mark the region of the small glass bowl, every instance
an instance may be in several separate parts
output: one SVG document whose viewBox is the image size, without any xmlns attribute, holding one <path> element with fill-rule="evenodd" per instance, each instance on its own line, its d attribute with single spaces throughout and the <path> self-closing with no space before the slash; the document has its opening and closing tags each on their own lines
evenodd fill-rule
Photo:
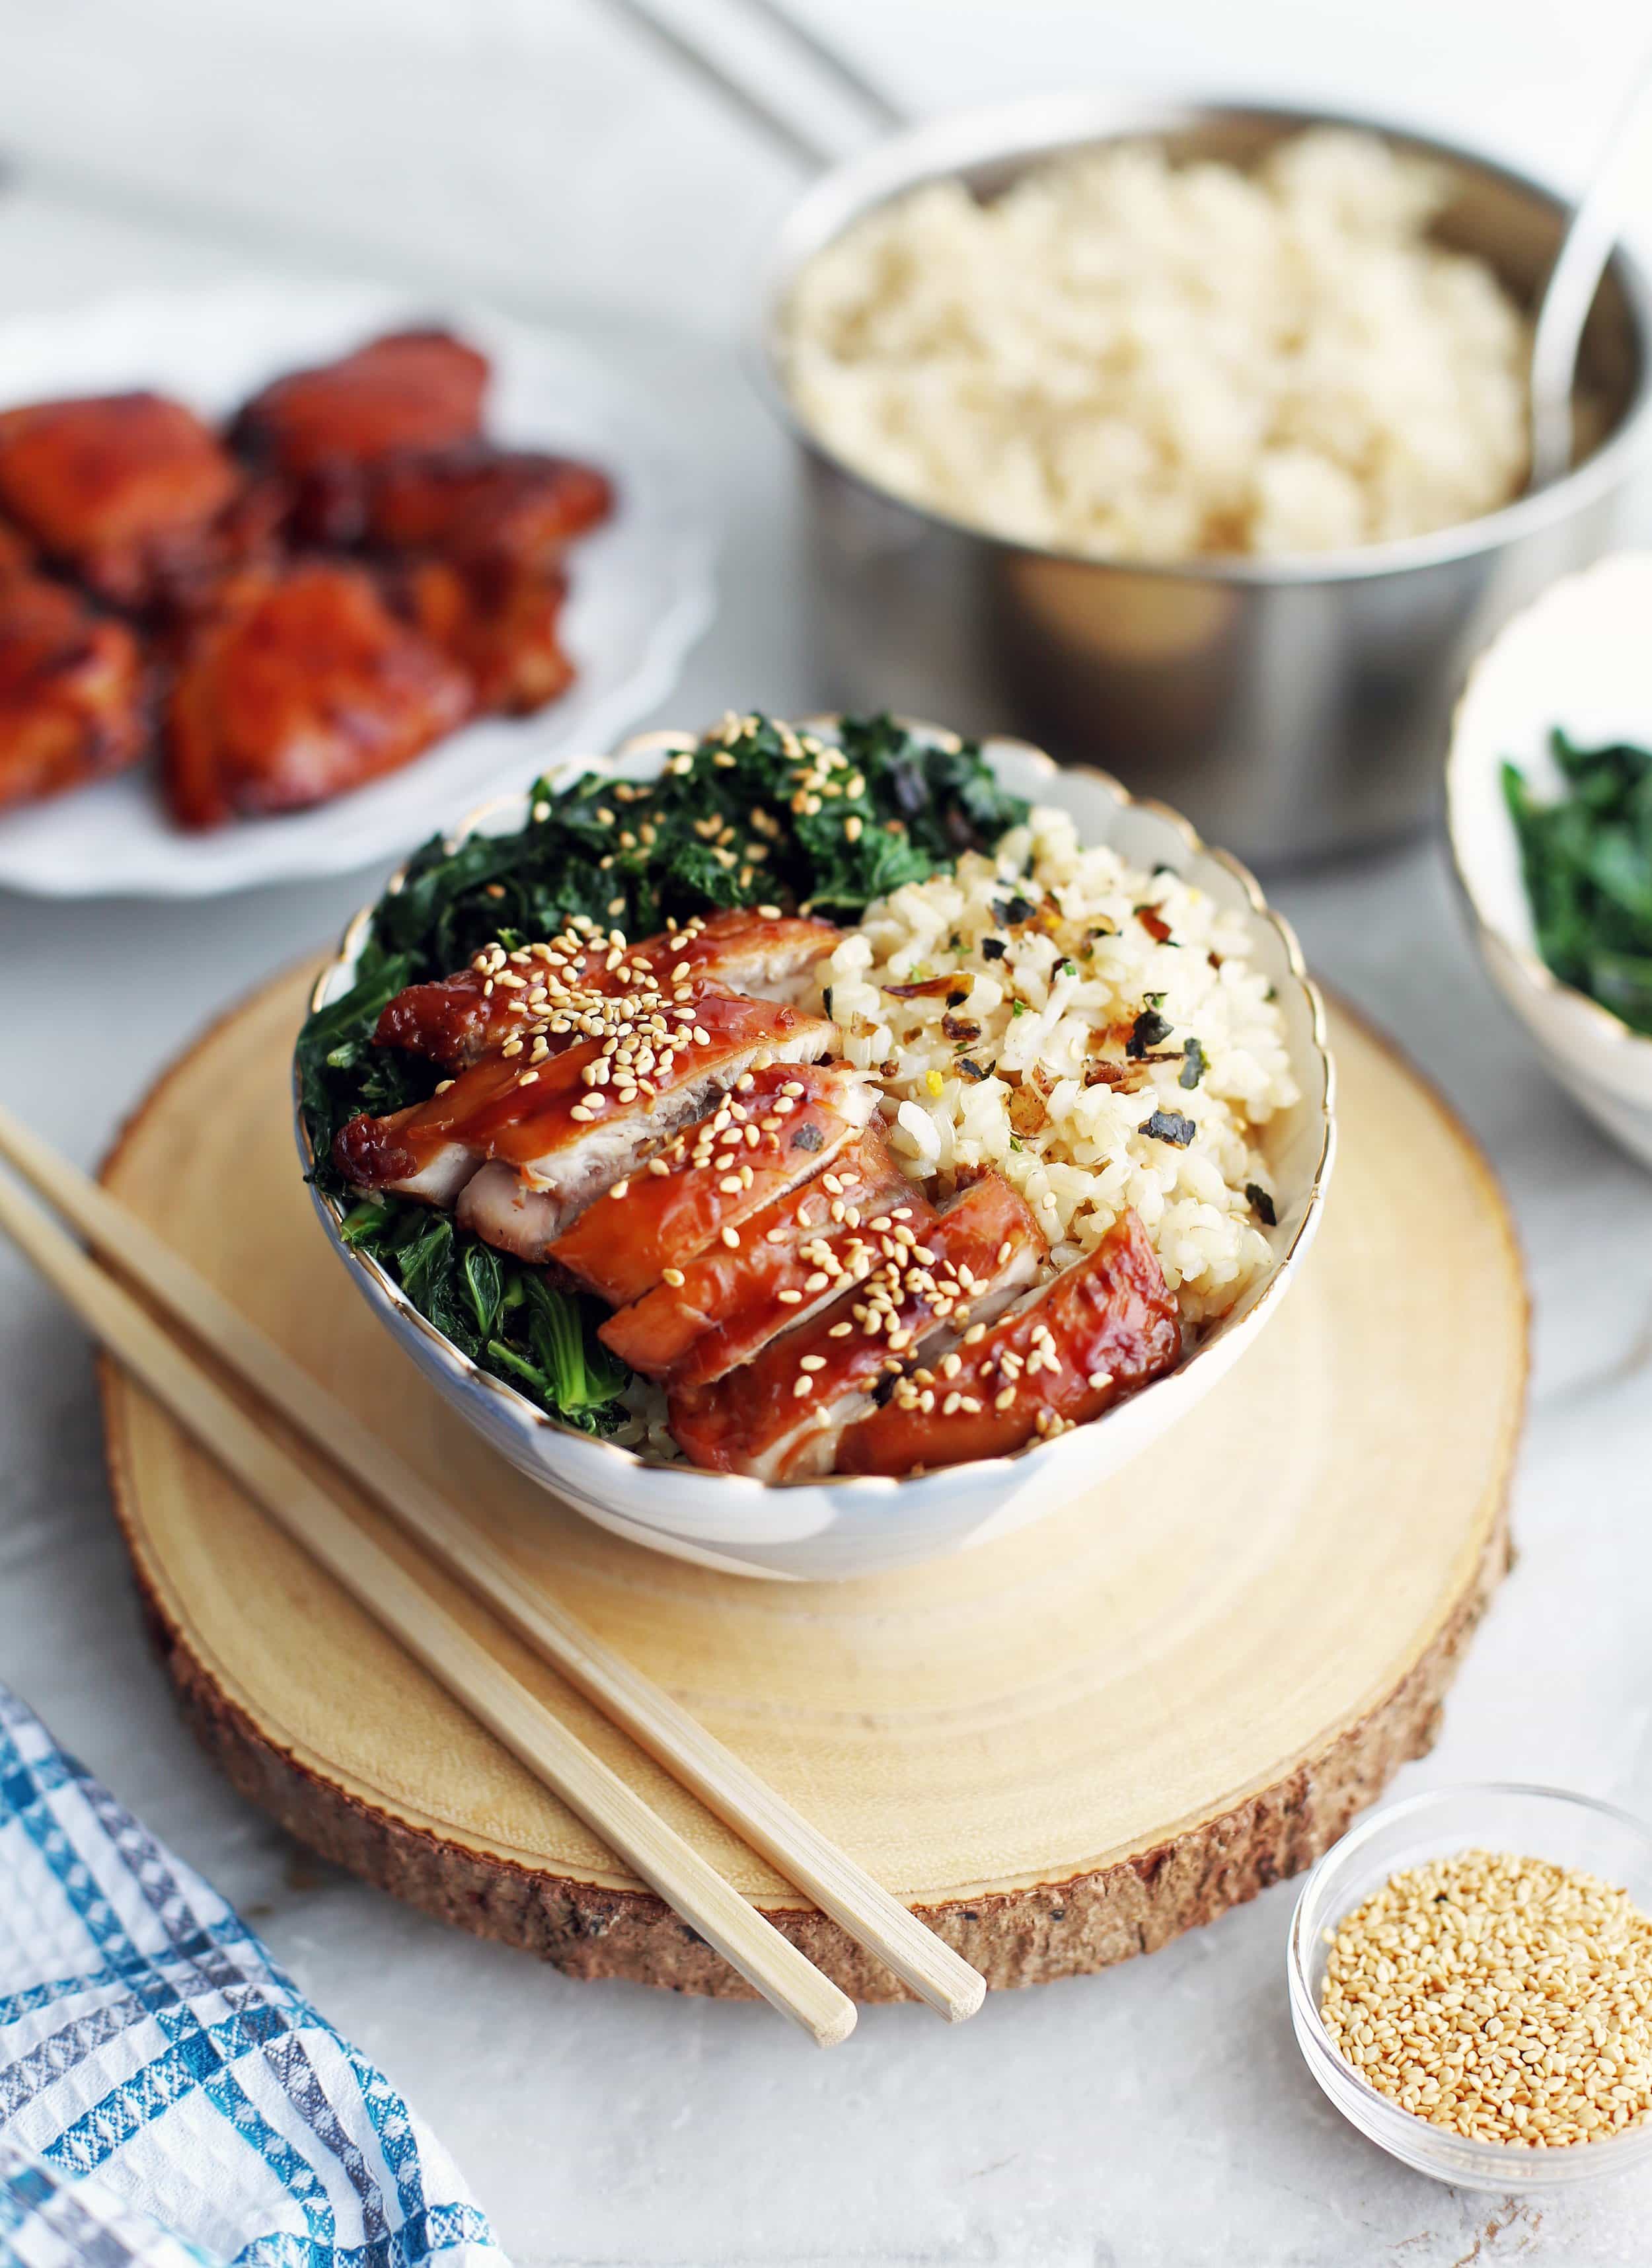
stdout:
<svg viewBox="0 0 1652 2268">
<path fill-rule="evenodd" d="M 1608 2139 L 1548 2147 L 1471 2139 L 1412 2114 L 1371 2088 L 1335 2049 L 1318 2014 L 1329 1952 L 1325 1936 L 1396 1872 L 1472 1847 L 1510 1852 L 1586 1871 L 1624 1890 L 1643 1912 L 1652 1912 L 1652 1830 L 1623 1809 L 1580 1794 L 1532 1785 L 1471 1784 L 1427 1793 L 1383 1807 L 1332 1846 L 1309 1872 L 1295 1906 L 1287 1957 L 1290 2005 L 1297 2041 L 1314 2080 L 1339 2111 L 1368 2139 L 1414 2169 L 1454 2185 L 1504 2192 L 1545 2188 L 1619 2173 L 1652 2158 L 1652 2117 Z"/>
</svg>

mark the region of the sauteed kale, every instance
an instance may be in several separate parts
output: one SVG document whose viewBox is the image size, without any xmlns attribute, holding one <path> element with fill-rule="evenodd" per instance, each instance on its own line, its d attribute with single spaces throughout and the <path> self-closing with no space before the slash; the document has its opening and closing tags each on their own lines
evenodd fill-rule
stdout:
<svg viewBox="0 0 1652 2268">
<path fill-rule="evenodd" d="M 583 915 L 637 939 L 696 914 L 744 904 L 809 905 L 824 917 L 852 921 L 870 901 L 992 842 L 1025 816 L 1026 805 L 1001 790 L 975 744 L 929 747 L 887 716 L 844 720 L 840 741 L 853 767 L 835 797 L 814 792 L 791 728 L 749 715 L 674 753 L 659 780 L 634 784 L 589 773 L 559 791 L 540 783 L 525 827 L 507 836 L 472 836 L 454 850 L 436 838 L 410 861 L 402 889 L 380 900 L 351 991 L 307 1020 L 296 1056 L 318 1188 L 348 1204 L 349 1194 L 330 1158 L 334 1134 L 358 1112 L 383 1114 L 426 1098 L 442 1074 L 436 1065 L 371 1043 L 380 1012 L 404 986 L 450 975 L 495 939 L 509 950 L 553 934 L 571 917 Z M 497 1249 L 412 1199 L 379 1196 L 346 1211 L 343 1235 L 378 1261 L 439 1330 L 482 1367 L 508 1381 L 563 1420 L 599 1433 L 616 1427 L 630 1373 L 595 1338 L 599 1304 L 552 1288 L 541 1270 Z"/>
<path fill-rule="evenodd" d="M 1551 739 L 1567 792 L 1549 804 L 1535 801 L 1526 779 L 1512 763 L 1503 768 L 1504 791 L 1520 843 L 1523 873 L 1539 953 L 1557 977 L 1603 1003 L 1637 1031 L 1652 1035 L 1652 751 L 1626 743 L 1581 748 L 1557 728 Z"/>
</svg>

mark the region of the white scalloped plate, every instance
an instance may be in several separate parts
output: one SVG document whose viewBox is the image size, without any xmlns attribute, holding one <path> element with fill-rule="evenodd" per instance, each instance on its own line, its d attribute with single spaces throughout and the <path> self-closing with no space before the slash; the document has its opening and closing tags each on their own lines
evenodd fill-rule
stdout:
<svg viewBox="0 0 1652 2268">
<path fill-rule="evenodd" d="M 569 695 L 535 718 L 482 721 L 450 736 L 400 772 L 314 811 L 188 835 L 170 824 L 151 780 L 142 770 L 0 819 L 0 886 L 48 896 L 205 896 L 258 884 L 349 873 L 408 849 L 479 798 L 520 785 L 578 747 L 604 747 L 665 697 L 713 609 L 713 546 L 709 507 L 690 467 L 623 379 L 569 342 L 489 313 L 365 285 L 255 281 L 197 290 L 122 294 L 69 313 L 16 319 L 0 326 L 0 407 L 49 395 L 149 387 L 176 394 L 208 416 L 221 416 L 276 372 L 332 356 L 389 327 L 437 320 L 477 342 L 495 362 L 487 427 L 501 440 L 586 457 L 614 475 L 620 501 L 612 522 L 573 550 L 564 631 L 580 674 Z"/>
</svg>

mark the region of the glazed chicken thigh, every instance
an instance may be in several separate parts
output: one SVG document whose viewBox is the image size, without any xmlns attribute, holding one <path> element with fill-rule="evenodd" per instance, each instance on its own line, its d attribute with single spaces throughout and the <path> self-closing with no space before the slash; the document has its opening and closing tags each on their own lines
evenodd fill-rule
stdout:
<svg viewBox="0 0 1652 2268">
<path fill-rule="evenodd" d="M 375 468 L 367 503 L 366 536 L 370 543 L 393 552 L 432 552 L 459 561 L 499 560 L 527 567 L 554 565 L 569 541 L 596 526 L 612 510 L 612 487 L 603 474 L 579 461 L 536 452 L 508 451 L 476 441 L 458 449 L 392 456 Z"/>
<path fill-rule="evenodd" d="M 100 614 L 80 594 L 55 581 L 21 572 L 6 574 L 0 561 L 0 807 L 50 796 L 130 764 L 144 753 L 150 739 L 144 669 L 136 640 L 126 624 Z"/>
<path fill-rule="evenodd" d="M 472 703 L 468 681 L 451 662 L 395 618 L 365 571 L 348 564 L 313 562 L 232 578 L 190 629 L 184 642 L 168 708 L 167 792 L 174 814 L 185 827 L 210 826 L 233 814 L 291 811 L 317 803 L 395 768 L 464 719 Z"/>
<path fill-rule="evenodd" d="M 406 561 L 386 571 L 385 585 L 397 608 L 419 633 L 468 674 L 479 713 L 530 715 L 558 697 L 573 682 L 576 669 L 561 640 L 560 622 L 567 590 L 566 577 L 558 567 L 523 567 L 507 559 L 456 563 L 434 557 Z"/>
<path fill-rule="evenodd" d="M 232 435 L 237 446 L 292 477 L 308 475 L 336 463 L 371 464 L 407 450 L 440 451 L 476 438 L 490 370 L 486 356 L 442 330 L 432 328 L 387 334 L 328 364 L 294 372 L 273 381 L 246 404 L 235 422 Z"/>
<path fill-rule="evenodd" d="M 212 431 L 184 405 L 151 393 L 43 401 L 0 412 L 0 506 L 53 562 L 70 571 L 99 596 L 119 606 L 140 609 L 154 604 L 174 576 L 188 575 L 213 541 L 212 530 L 242 490 L 244 476 Z"/>
<path fill-rule="evenodd" d="M 7 626 L 4 799 L 55 792 L 161 743 L 163 789 L 176 820 L 193 828 L 319 804 L 395 770 L 471 718 L 534 713 L 565 692 L 577 673 L 563 638 L 567 549 L 612 510 L 612 485 L 596 469 L 549 453 L 496 448 L 480 432 L 490 365 L 483 352 L 431 328 L 387 334 L 328 363 L 278 376 L 243 406 L 224 438 L 181 402 L 146 391 L 34 401 L 0 411 L 0 589 L 45 575 Z M 59 579 L 130 619 L 140 639 L 62 593 Z M 151 735 L 138 691 L 152 692 L 162 731 Z"/>
</svg>

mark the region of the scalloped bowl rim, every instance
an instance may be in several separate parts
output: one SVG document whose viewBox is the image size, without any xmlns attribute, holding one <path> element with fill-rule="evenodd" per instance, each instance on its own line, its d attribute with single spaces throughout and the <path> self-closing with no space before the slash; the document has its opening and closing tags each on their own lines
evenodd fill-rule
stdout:
<svg viewBox="0 0 1652 2268">
<path fill-rule="evenodd" d="M 971 1460 L 911 1476 L 828 1475 L 778 1484 L 664 1461 L 565 1425 L 463 1354 L 410 1301 L 402 1289 L 371 1256 L 346 1245 L 339 1233 L 342 1213 L 312 1182 L 311 1197 L 335 1251 L 377 1307 L 382 1302 L 431 1349 L 458 1385 L 498 1395 L 510 1421 L 662 1480 L 687 1478 L 760 1498 L 818 1486 L 868 1496 L 956 1489 L 966 1476 L 1013 1472 L 1034 1458 L 1047 1458 L 1079 1434 L 1093 1434 L 1110 1419 L 1187 1376 L 1241 1332 L 1252 1338 L 1277 1308 L 1317 1227 L 1335 1155 L 1336 1068 L 1329 1046 L 1324 998 L 1308 969 L 1294 927 L 1267 901 L 1253 873 L 1233 855 L 1206 844 L 1186 818 L 1156 799 L 1135 796 L 1109 772 L 1083 764 L 1058 765 L 1046 752 L 1013 736 L 992 735 L 981 741 L 982 751 L 1014 753 L 1046 777 L 1078 774 L 1098 784 L 1118 807 L 1139 809 L 1166 824 L 1180 837 L 1191 858 L 1209 858 L 1238 881 L 1253 917 L 1271 927 L 1281 940 L 1290 976 L 1301 988 L 1309 1010 L 1312 1049 L 1323 1074 L 1318 1147 L 1299 1222 L 1261 1288 L 1241 1316 L 1223 1319 L 1175 1369 L 1069 1433 L 1031 1442 L 1008 1454 Z M 696 746 L 700 733 L 665 727 L 629 737 L 606 756 L 563 758 L 542 777 L 554 781 L 586 771 L 609 772 L 638 758 Z M 316 977 L 307 1001 L 310 1012 L 327 1004 L 357 962 L 371 928 L 376 907 L 370 903 L 350 917 L 336 951 Z M 443 839 L 450 850 L 492 818 L 527 813 L 532 788 L 492 797 L 469 811 Z M 306 1178 L 314 1161 L 294 1062 L 292 1082 L 295 1134 Z M 905 729 L 956 746 L 960 735 L 924 720 L 899 718 Z M 799 728 L 830 732 L 839 718 L 822 713 L 796 720 Z M 390 877 L 383 895 L 399 892 L 408 871 L 405 864 Z"/>
</svg>

